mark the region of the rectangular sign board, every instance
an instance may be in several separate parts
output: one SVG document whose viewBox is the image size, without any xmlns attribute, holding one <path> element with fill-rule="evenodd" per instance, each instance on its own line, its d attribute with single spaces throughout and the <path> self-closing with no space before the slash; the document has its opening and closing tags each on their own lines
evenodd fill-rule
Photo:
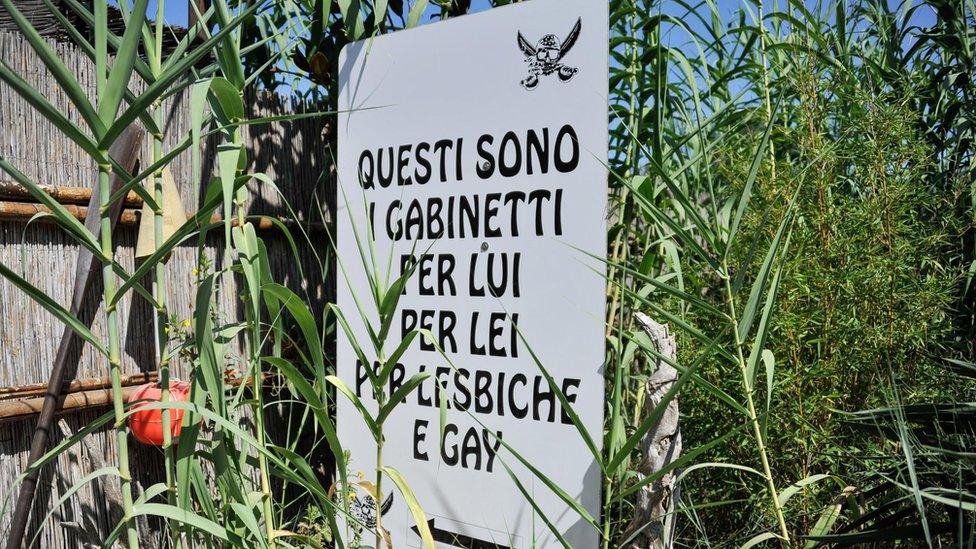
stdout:
<svg viewBox="0 0 976 549">
<path fill-rule="evenodd" d="M 560 536 L 572 547 L 597 547 L 598 536 L 593 526 L 521 463 L 514 451 L 568 494 L 593 518 L 600 514 L 601 476 L 596 460 L 551 387 L 558 386 L 600 449 L 604 396 L 605 267 L 601 259 L 606 253 L 608 122 L 608 3 L 601 0 L 532 0 L 348 45 L 340 57 L 337 250 L 340 264 L 337 301 L 368 360 L 376 360 L 360 311 L 377 323 L 366 268 L 378 273 L 387 284 L 412 264 L 417 266 L 401 297 L 385 352 L 388 356 L 410 330 L 428 329 L 437 345 L 419 336 L 397 362 L 391 380 L 399 384 L 424 371 L 432 376 L 405 399 L 386 421 L 383 464 L 400 472 L 419 499 L 438 547 L 561 547 Z M 339 437 L 351 457 L 348 482 L 375 479 L 376 445 L 356 408 L 340 394 L 338 408 Z M 382 524 L 396 547 L 422 547 L 408 504 L 388 479 L 383 481 Z M 375 415 L 376 407 L 365 368 L 340 329 L 337 350 L 337 374 Z M 376 501 L 361 491 L 351 510 L 370 526 Z M 360 541 L 371 545 L 376 541 L 367 532 Z M 447 402 L 442 422 L 440 402 Z"/>
</svg>

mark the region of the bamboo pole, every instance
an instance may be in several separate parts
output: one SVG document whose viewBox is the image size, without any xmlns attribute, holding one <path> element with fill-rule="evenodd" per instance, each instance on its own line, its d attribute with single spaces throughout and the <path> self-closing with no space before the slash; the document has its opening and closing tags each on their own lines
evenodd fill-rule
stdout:
<svg viewBox="0 0 976 549">
<path fill-rule="evenodd" d="M 0 401 L 31 398 L 44 396 L 48 390 L 48 384 L 31 384 L 8 387 L 0 387 Z M 110 380 L 106 378 L 75 380 L 62 390 L 63 394 L 107 388 L 110 384 Z M 158 378 L 155 372 L 150 372 L 124 376 L 122 380 L 123 386 L 130 386 L 156 382 Z"/>
<path fill-rule="evenodd" d="M 61 204 L 87 205 L 91 199 L 92 188 L 68 186 L 40 185 L 40 188 Z M 19 182 L 7 180 L 0 180 L 0 199 L 8 200 L 33 202 L 33 198 L 27 190 Z M 130 192 L 123 200 L 124 207 L 136 208 L 141 207 L 143 200 L 134 192 Z"/>
<path fill-rule="evenodd" d="M 38 203 L 0 201 L 0 221 L 28 222 L 34 216 L 40 213 L 50 213 L 50 209 Z M 256 230 L 265 231 L 279 230 L 279 225 L 273 220 L 290 229 L 302 228 L 311 233 L 324 232 L 328 230 L 323 223 L 297 223 L 293 220 L 278 216 L 262 216 L 250 220 Z M 135 227 L 139 225 L 141 214 L 141 210 L 131 209 L 125 209 L 120 214 L 117 222 L 117 226 L 128 227 Z M 67 212 L 82 222 L 87 219 L 88 207 L 69 204 L 63 204 Z M 43 217 L 34 221 L 44 223 L 55 223 L 54 219 L 49 217 Z M 211 219 L 211 223 L 220 223 L 224 220 L 221 215 L 215 214 Z M 240 222 L 236 219 L 232 221 L 233 226 L 237 226 Z"/>
<path fill-rule="evenodd" d="M 58 399 L 58 408 L 55 415 L 62 415 L 66 413 L 73 413 L 88 409 L 112 404 L 113 393 L 111 387 L 106 388 L 86 390 L 61 395 Z M 44 405 L 45 397 L 33 398 L 0 402 L 0 423 L 22 420 L 40 413 Z M 127 400 L 138 387 L 129 385 L 122 388 L 123 397 Z"/>
<path fill-rule="evenodd" d="M 58 407 L 54 415 L 63 415 L 112 404 L 112 381 L 108 378 L 82 380 L 74 382 L 58 396 Z M 42 412 L 47 393 L 44 385 L 28 385 L 26 386 L 0 388 L 0 424 L 24 420 Z M 159 380 L 156 372 L 123 376 L 120 381 L 125 402 L 139 386 L 148 383 L 155 383 Z M 246 386 L 253 387 L 253 377 L 239 377 L 239 373 L 230 369 L 225 375 L 225 381 L 232 387 Z M 274 378 L 266 373 L 262 378 L 262 387 L 267 388 L 272 386 Z"/>
</svg>

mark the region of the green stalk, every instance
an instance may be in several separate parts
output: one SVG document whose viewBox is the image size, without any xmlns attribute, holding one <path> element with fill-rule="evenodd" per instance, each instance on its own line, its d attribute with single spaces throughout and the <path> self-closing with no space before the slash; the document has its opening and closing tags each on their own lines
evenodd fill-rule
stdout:
<svg viewBox="0 0 976 549">
<path fill-rule="evenodd" d="M 770 123 L 772 116 L 772 109 L 768 65 L 766 35 L 766 29 L 764 21 L 764 7 L 763 0 L 757 0 L 760 49 L 764 99 L 764 106 L 766 113 L 767 123 Z M 773 140 L 769 138 L 768 143 L 771 171 L 771 177 L 774 181 L 776 177 L 775 150 Z"/>
<path fill-rule="evenodd" d="M 154 306 L 156 314 L 156 330 L 158 361 L 158 376 L 161 389 L 161 402 L 165 404 L 170 402 L 170 359 L 167 351 L 169 340 L 167 327 L 168 317 L 168 297 L 165 261 L 159 260 L 154 267 Z M 175 458 L 172 437 L 172 411 L 166 408 L 162 414 L 164 468 L 167 502 L 174 507 L 178 506 L 178 497 L 176 481 Z M 153 176 L 153 189 L 154 199 L 158 207 L 153 211 L 154 233 L 154 246 L 157 251 L 164 243 L 163 190 L 163 174 L 160 168 Z M 154 77 L 158 77 L 161 71 L 163 54 L 162 47 L 163 40 L 164 0 L 158 0 L 154 32 L 155 44 L 152 52 L 148 52 L 148 63 Z M 164 155 L 163 134 L 153 134 L 152 164 L 157 163 Z M 172 547 L 181 548 L 180 525 L 175 521 L 168 521 Z M 153 103 L 151 115 L 157 128 L 163 132 L 162 102 L 158 100 Z"/>
<path fill-rule="evenodd" d="M 382 508 L 382 496 L 384 429 L 383 428 L 385 421 L 377 423 L 376 469 L 375 495 L 376 541 L 375 549 L 381 549 L 383 545 Z M 386 402 L 385 391 L 385 387 L 376 387 L 374 391 L 376 397 L 378 410 L 382 410 Z M 385 369 L 387 360 L 382 352 L 382 347 L 386 342 L 381 340 L 381 354 L 379 362 L 382 365 L 380 369 Z"/>
<path fill-rule="evenodd" d="M 738 327 L 739 323 L 732 289 L 729 276 L 724 274 L 730 272 L 727 263 L 723 262 L 723 273 L 731 325 L 734 336 L 738 363 L 745 393 L 750 422 L 753 428 L 753 432 L 757 445 L 764 474 L 783 542 L 789 547 L 790 538 L 779 496 L 772 473 L 765 443 L 754 402 L 752 382 L 748 374 L 747 362 L 742 349 L 744 344 L 739 334 Z"/>
<path fill-rule="evenodd" d="M 383 533 L 382 520 L 382 487 L 383 439 L 383 425 L 381 423 L 377 425 L 379 433 L 379 439 L 377 440 L 376 459 L 376 492 L 375 496 L 376 500 L 375 510 L 376 522 L 376 549 L 380 549 L 384 546 L 382 531 Z"/>
<path fill-rule="evenodd" d="M 254 394 L 253 409 L 257 442 L 261 448 L 267 448 L 264 417 L 263 376 L 260 355 L 261 341 L 261 308 L 259 302 L 252 303 L 250 324 L 251 330 L 251 356 L 252 386 Z M 275 547 L 275 524 L 268 463 L 264 453 L 258 452 L 257 456 L 262 496 L 262 511 L 268 543 L 271 548 Z M 238 226 L 243 228 L 246 222 L 245 205 L 247 189 L 243 186 L 237 193 L 235 200 L 235 207 Z M 240 150 L 244 150 L 239 128 L 235 129 L 233 135 L 233 141 L 240 146 Z M 228 239 L 226 250 L 227 264 L 229 265 L 231 239 Z"/>
<path fill-rule="evenodd" d="M 252 361 L 254 400 L 255 425 L 257 441 L 262 448 L 267 448 L 266 442 L 264 416 L 263 373 L 260 357 L 261 336 L 260 331 L 260 305 L 255 302 L 252 323 L 254 327 L 254 335 L 252 347 L 253 356 Z M 269 468 L 265 454 L 258 452 L 258 461 L 263 499 L 263 511 L 269 546 L 273 548 L 276 544 L 274 537 L 275 527 L 270 480 Z M 239 198 L 238 207 L 238 223 L 243 227 L 245 222 L 244 207 L 244 196 L 245 188 L 242 188 Z"/>
<path fill-rule="evenodd" d="M 255 438 L 259 446 L 263 448 L 267 447 L 264 418 L 263 377 L 260 354 L 262 340 L 261 327 L 261 304 L 252 298 L 249 308 L 245 309 L 245 320 L 248 326 L 249 342 L 249 359 L 253 394 L 252 405 L 255 427 Z M 258 452 L 257 457 L 262 499 L 262 513 L 268 545 L 275 548 L 275 524 L 269 470 L 266 456 L 262 452 Z M 243 193 L 238 193 L 235 202 L 235 216 L 242 231 L 245 226 L 244 201 Z M 225 258 L 232 257 L 230 252 L 232 240 L 228 240 L 225 250 Z M 236 133 L 233 140 L 238 141 L 239 137 Z M 233 272 L 228 268 L 227 272 L 230 276 Z M 245 276 L 245 284 L 251 284 Z M 229 258 L 226 264 L 230 264 Z"/>
<path fill-rule="evenodd" d="M 630 46 L 629 84 L 630 90 L 630 99 L 627 125 L 629 129 L 634 135 L 628 142 L 625 160 L 626 164 L 625 178 L 631 177 L 634 172 L 633 168 L 636 164 L 635 156 L 639 137 L 638 119 L 638 93 L 637 70 L 639 55 L 637 36 L 636 14 L 638 10 L 637 0 L 632 0 L 633 11 L 628 18 L 629 31 L 633 40 Z M 618 367 L 622 365 L 622 346 L 618 337 L 616 353 L 618 365 L 614 380 L 612 416 L 610 420 L 611 433 L 618 421 L 622 406 L 622 395 L 623 369 Z M 602 545 L 603 549 L 609 549 L 611 535 L 610 504 L 613 494 L 613 480 L 611 474 L 604 477 L 603 508 L 603 522 Z M 619 287 L 612 284 L 610 289 L 611 297 L 605 338 L 610 339 L 619 304 L 621 310 L 621 323 L 623 319 L 623 308 L 619 301 L 622 300 L 626 274 L 621 270 Z M 622 230 L 617 235 L 613 244 L 612 254 L 608 269 L 608 280 L 612 281 L 614 276 L 613 266 L 623 262 L 621 255 L 626 255 L 627 243 L 626 230 Z M 629 197 L 629 188 L 625 187 L 621 193 L 618 217 L 622 223 L 626 222 L 626 208 Z M 613 461 L 615 450 L 612 441 L 608 445 L 608 458 Z"/>
<path fill-rule="evenodd" d="M 742 350 L 743 343 L 738 332 L 738 320 L 729 276 L 724 276 L 739 366 L 747 401 L 747 406 L 759 452 L 764 475 L 766 479 L 781 536 L 787 546 L 790 542 L 789 533 L 771 469 L 763 436 L 754 402 L 752 382 L 747 372 L 747 363 Z M 767 52 L 766 29 L 764 19 L 764 0 L 757 0 L 759 35 L 763 91 L 763 98 L 767 124 L 772 122 L 772 110 Z M 771 178 L 776 180 L 775 150 L 773 140 L 769 139 L 768 144 Z M 722 268 L 726 274 L 730 271 L 725 263 Z"/>
<path fill-rule="evenodd" d="M 167 327 L 168 315 L 168 298 L 165 262 L 161 260 L 155 265 L 154 303 L 156 314 L 156 327 L 158 362 L 158 376 L 161 389 L 161 402 L 165 404 L 171 401 L 170 386 L 170 359 L 167 351 L 169 340 Z M 178 499 L 175 477 L 175 457 L 171 432 L 172 422 L 172 411 L 166 408 L 162 415 L 163 446 L 165 475 L 165 482 L 167 489 L 167 502 L 176 507 Z M 161 170 L 154 174 L 154 199 L 159 207 L 154 212 L 154 244 L 157 250 L 165 243 L 163 228 L 163 176 Z M 163 135 L 153 135 L 153 163 L 157 162 L 163 155 Z M 171 540 L 175 547 L 180 547 L 179 525 L 174 521 L 169 521 Z M 161 106 L 157 104 L 154 109 L 153 117 L 157 127 L 162 128 Z"/>
<path fill-rule="evenodd" d="M 103 288 L 108 342 L 108 357 L 112 394 L 112 403 L 115 420 L 114 427 L 117 439 L 118 467 L 123 513 L 122 522 L 125 526 L 126 541 L 129 549 L 136 549 L 140 546 L 134 518 L 134 509 L 132 493 L 132 477 L 129 465 L 128 446 L 128 430 L 125 414 L 125 405 L 121 380 L 121 347 L 116 299 L 117 288 L 114 270 L 113 221 L 110 207 L 112 167 L 105 159 L 109 158 L 109 151 L 99 151 L 98 168 L 99 214 Z M 96 95 L 100 107 L 108 89 L 109 72 L 107 35 L 108 31 L 107 2 L 94 2 L 94 40 L 96 75 Z"/>
<path fill-rule="evenodd" d="M 267 448 L 264 419 L 263 378 L 259 349 L 261 340 L 260 327 L 260 306 L 256 302 L 253 306 L 252 331 L 252 364 L 251 368 L 253 372 L 252 383 L 254 394 L 254 407 L 256 438 L 260 447 Z M 258 452 L 258 461 L 262 494 L 264 522 L 269 546 L 275 547 L 276 543 L 274 539 L 275 531 L 271 489 L 268 468 L 267 459 L 264 453 Z"/>
<path fill-rule="evenodd" d="M 104 301 L 106 308 L 110 375 L 111 379 L 113 408 L 116 420 L 115 427 L 118 449 L 118 467 L 121 486 L 123 513 L 122 521 L 125 523 L 127 542 L 130 549 L 138 549 L 139 542 L 134 520 L 133 503 L 127 441 L 128 433 L 125 417 L 125 406 L 121 381 L 121 351 L 118 312 L 115 304 L 116 282 L 113 266 L 114 256 L 112 232 L 112 220 L 109 213 L 109 198 L 111 194 L 111 165 L 101 164 L 99 170 L 100 231 L 102 258 L 103 265 L 102 270 Z"/>
</svg>

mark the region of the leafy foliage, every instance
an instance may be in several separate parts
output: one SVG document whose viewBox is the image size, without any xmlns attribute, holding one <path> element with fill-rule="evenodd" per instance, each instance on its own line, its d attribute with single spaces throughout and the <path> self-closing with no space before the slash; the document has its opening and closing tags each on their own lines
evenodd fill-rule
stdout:
<svg viewBox="0 0 976 549">
<path fill-rule="evenodd" d="M 792 538 L 842 527 L 850 535 L 870 527 L 877 475 L 911 467 L 913 455 L 846 426 L 847 412 L 902 403 L 941 399 L 949 408 L 972 387 L 949 377 L 932 356 L 972 357 L 972 277 L 974 210 L 972 127 L 961 113 L 971 111 L 973 13 L 972 4 L 863 2 L 826 5 L 792 2 L 765 12 L 762 2 L 731 9 L 718 3 L 614 2 L 615 52 L 611 87 L 617 94 L 611 121 L 617 204 L 610 251 L 623 292 L 611 291 L 611 322 L 616 332 L 627 334 L 631 311 L 644 310 L 680 328 L 679 365 L 697 365 L 697 375 L 681 395 L 685 448 L 705 448 L 700 466 L 683 479 L 685 539 L 692 544 L 767 542 L 780 509 L 768 499 L 770 485 L 792 493 L 782 510 Z M 779 220 L 793 216 L 774 300 L 767 299 L 769 328 L 747 351 L 746 376 L 732 367 L 743 340 L 714 311 L 750 311 L 753 293 L 738 293 L 765 276 L 769 254 L 777 245 Z M 625 408 L 640 408 L 642 365 L 611 337 L 610 342 L 630 384 Z M 891 536 L 926 538 L 912 491 L 918 486 L 902 474 L 900 487 L 886 483 L 888 496 L 902 498 L 917 527 Z M 770 405 L 759 413 L 759 435 L 723 437 L 742 428 L 741 414 L 752 394 Z M 772 481 L 763 482 L 762 458 L 765 449 Z M 868 507 L 865 516 L 849 500 L 853 493 Z M 964 465 L 950 457 L 945 474 Z M 919 27 L 930 10 L 941 16 Z M 876 416 L 855 415 L 862 426 Z M 941 470 L 928 458 L 929 475 Z M 772 119 L 771 135 L 762 129 Z"/>
</svg>

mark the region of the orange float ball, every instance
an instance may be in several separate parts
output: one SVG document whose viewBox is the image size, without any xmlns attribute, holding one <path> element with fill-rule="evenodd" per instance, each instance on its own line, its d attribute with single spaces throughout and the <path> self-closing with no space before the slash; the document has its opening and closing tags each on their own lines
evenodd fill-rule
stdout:
<svg viewBox="0 0 976 549">
<path fill-rule="evenodd" d="M 163 432 L 163 410 L 157 409 L 139 410 L 150 403 L 161 401 L 162 393 L 161 386 L 157 383 L 150 383 L 139 387 L 129 396 L 128 403 L 136 403 L 133 408 L 134 412 L 129 416 L 128 424 L 135 438 L 146 445 L 162 446 L 164 441 Z M 190 386 L 189 382 L 173 381 L 170 385 L 170 401 L 186 402 L 189 398 Z M 176 439 L 181 433 L 184 409 L 170 409 L 170 431 L 172 439 Z"/>
</svg>

